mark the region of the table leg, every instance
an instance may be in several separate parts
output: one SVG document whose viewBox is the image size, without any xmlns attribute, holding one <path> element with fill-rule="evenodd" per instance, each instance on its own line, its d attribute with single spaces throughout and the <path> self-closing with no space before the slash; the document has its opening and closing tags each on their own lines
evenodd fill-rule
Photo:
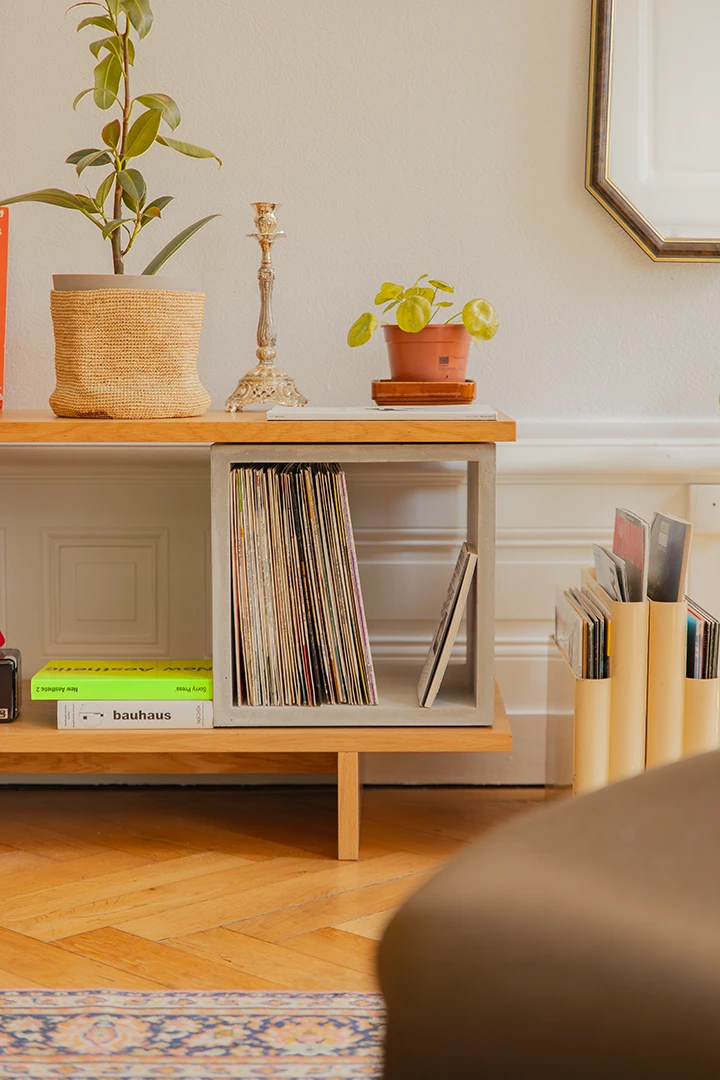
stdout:
<svg viewBox="0 0 720 1080">
<path fill-rule="evenodd" d="M 343 860 L 357 860 L 359 856 L 360 805 L 360 795 L 361 791 L 359 765 L 359 752 L 338 752 L 338 859 Z"/>
</svg>

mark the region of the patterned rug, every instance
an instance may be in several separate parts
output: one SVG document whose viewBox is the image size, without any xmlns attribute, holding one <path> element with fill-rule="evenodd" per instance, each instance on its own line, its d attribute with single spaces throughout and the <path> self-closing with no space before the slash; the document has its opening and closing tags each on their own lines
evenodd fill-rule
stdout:
<svg viewBox="0 0 720 1080">
<path fill-rule="evenodd" d="M 149 993 L 104 991 L 0 991 L 0 1079 L 5 1080 L 360 1080 L 378 1080 L 381 1072 L 381 1050 L 384 1014 L 379 995 L 344 993 L 182 992 Z"/>
</svg>

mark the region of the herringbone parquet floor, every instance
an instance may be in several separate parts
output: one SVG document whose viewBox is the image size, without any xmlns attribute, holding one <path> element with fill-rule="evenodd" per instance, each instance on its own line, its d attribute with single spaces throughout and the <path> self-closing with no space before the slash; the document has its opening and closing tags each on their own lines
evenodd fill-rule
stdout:
<svg viewBox="0 0 720 1080">
<path fill-rule="evenodd" d="M 291 790 L 156 788 L 0 789 L 0 988 L 42 988 L 375 990 L 374 960 L 377 941 L 394 909 L 453 853 L 492 826 L 543 801 L 543 793 L 535 790 L 481 789 L 370 789 L 364 795 L 360 862 L 336 862 L 335 792 L 308 788 Z"/>
</svg>

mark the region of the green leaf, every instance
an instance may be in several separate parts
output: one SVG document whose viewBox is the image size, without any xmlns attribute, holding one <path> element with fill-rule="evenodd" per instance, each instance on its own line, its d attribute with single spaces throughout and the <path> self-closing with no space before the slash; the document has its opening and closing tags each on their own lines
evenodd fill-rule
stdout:
<svg viewBox="0 0 720 1080">
<path fill-rule="evenodd" d="M 139 96 L 135 100 L 149 109 L 159 110 L 170 128 L 173 130 L 177 128 L 181 121 L 181 117 L 179 109 L 175 101 L 167 95 L 159 93 L 152 93 Z"/>
<path fill-rule="evenodd" d="M 94 68 L 94 101 L 96 106 L 102 110 L 110 109 L 116 100 L 122 73 L 122 68 L 116 56 L 109 54 Z"/>
<path fill-rule="evenodd" d="M 164 146 L 171 148 L 182 154 L 195 158 L 212 158 L 218 161 L 219 165 L 222 166 L 222 161 L 217 155 L 210 151 L 201 147 L 188 143 L 162 137 L 158 135 L 157 142 Z"/>
<path fill-rule="evenodd" d="M 121 130 L 121 125 L 119 120 L 115 119 L 103 127 L 102 132 L 102 138 L 106 145 L 116 150 L 120 138 Z"/>
<path fill-rule="evenodd" d="M 116 36 L 112 36 L 98 40 L 90 44 L 89 49 L 97 59 L 101 50 L 104 48 L 111 54 L 115 56 L 120 64 L 122 65 L 124 61 L 124 56 L 121 39 Z"/>
<path fill-rule="evenodd" d="M 107 151 L 99 148 L 86 148 L 74 152 L 66 158 L 66 163 L 76 165 L 84 158 L 96 154 L 107 155 Z"/>
<path fill-rule="evenodd" d="M 77 26 L 76 30 L 79 31 L 89 26 L 101 28 L 108 31 L 113 32 L 115 28 L 110 18 L 107 15 L 103 16 L 93 16 L 84 18 Z"/>
<path fill-rule="evenodd" d="M 453 302 L 445 301 L 436 301 L 434 306 L 440 308 L 448 308 L 453 307 Z"/>
<path fill-rule="evenodd" d="M 149 0 L 119 0 L 119 8 L 127 14 L 133 26 L 141 39 L 149 33 L 153 23 L 153 16 L 150 5 Z"/>
<path fill-rule="evenodd" d="M 403 300 L 397 310 L 397 325 L 406 332 L 415 333 L 423 329 L 428 323 L 432 315 L 432 308 L 428 299 L 421 295 L 412 295 Z"/>
<path fill-rule="evenodd" d="M 450 285 L 443 281 L 432 279 L 427 283 L 434 288 L 443 292 L 450 293 L 450 294 L 454 293 L 454 286 Z"/>
<path fill-rule="evenodd" d="M 94 88 L 88 88 L 79 93 L 75 98 L 72 104 L 73 109 L 75 110 L 77 105 L 83 97 L 91 93 L 94 93 Z"/>
<path fill-rule="evenodd" d="M 68 163 L 75 164 L 77 176 L 80 176 L 85 168 L 92 166 L 102 166 L 111 163 L 112 159 L 107 150 L 97 150 L 87 151 L 79 158 L 74 154 L 69 157 L 77 159 L 71 163 L 68 158 Z"/>
<path fill-rule="evenodd" d="M 161 218 L 161 210 L 155 206 L 144 211 L 141 216 L 141 227 L 145 226 L 152 220 Z"/>
<path fill-rule="evenodd" d="M 144 179 L 138 170 L 132 169 L 119 171 L 116 178 L 124 192 L 136 203 L 141 203 L 146 194 L 146 184 Z"/>
<path fill-rule="evenodd" d="M 477 298 L 468 302 L 462 309 L 462 321 L 466 328 L 476 341 L 489 340 L 494 336 L 498 328 L 498 318 L 494 308 L 488 301 L 481 298 Z"/>
<path fill-rule="evenodd" d="M 0 200 L 2 206 L 23 202 L 37 202 L 82 211 L 82 207 L 76 196 L 62 190 L 53 188 L 39 190 L 14 197 Z"/>
<path fill-rule="evenodd" d="M 116 17 L 120 14 L 121 8 L 120 0 L 106 0 L 106 5 L 111 14 Z"/>
<path fill-rule="evenodd" d="M 137 118 L 128 132 L 124 150 L 124 155 L 127 159 L 140 156 L 146 152 L 155 142 L 161 122 L 162 114 L 154 109 L 149 109 Z"/>
<path fill-rule="evenodd" d="M 134 224 L 133 219 L 129 219 L 115 218 L 105 224 L 102 230 L 103 239 L 107 239 L 109 237 L 120 227 L 125 224 Z"/>
<path fill-rule="evenodd" d="M 347 336 L 347 344 L 351 347 L 357 347 L 363 345 L 369 341 L 379 325 L 378 321 L 374 314 L 365 312 L 357 319 L 350 329 Z"/>
<path fill-rule="evenodd" d="M 383 314 L 386 313 L 395 307 L 399 302 L 399 300 L 392 300 L 383 310 Z"/>
<path fill-rule="evenodd" d="M 95 198 L 95 202 L 101 211 L 102 210 L 115 180 L 115 173 L 113 172 L 106 176 L 98 188 Z"/>
<path fill-rule="evenodd" d="M 434 290 L 429 288 L 422 288 L 414 286 L 404 291 L 402 295 L 403 300 L 404 299 L 417 296 L 425 297 L 429 302 L 432 302 L 434 298 Z"/>
<path fill-rule="evenodd" d="M 182 245 L 200 229 L 211 220 L 220 216 L 219 214 L 212 214 L 198 221 L 187 227 L 174 237 L 155 257 L 148 265 L 143 272 L 143 275 L 154 275 Z"/>
<path fill-rule="evenodd" d="M 161 212 L 174 198 L 173 196 L 162 196 L 151 201 L 145 208 L 145 214 L 152 210 L 156 209 Z"/>
<path fill-rule="evenodd" d="M 75 196 L 83 209 L 90 214 L 97 214 L 97 209 L 93 200 L 86 195 L 77 193 Z"/>
<path fill-rule="evenodd" d="M 403 293 L 403 286 L 390 282 L 384 282 L 375 298 L 374 303 L 378 305 L 385 303 L 391 300 L 399 300 Z"/>
</svg>

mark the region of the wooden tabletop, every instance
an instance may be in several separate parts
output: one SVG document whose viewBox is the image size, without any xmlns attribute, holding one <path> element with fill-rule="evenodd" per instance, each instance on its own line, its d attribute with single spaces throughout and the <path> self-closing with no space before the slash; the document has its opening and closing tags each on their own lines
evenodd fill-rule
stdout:
<svg viewBox="0 0 720 1080">
<path fill-rule="evenodd" d="M 240 444 L 364 443 L 368 444 L 409 443 L 436 444 L 513 442 L 516 436 L 515 421 L 500 412 L 496 421 L 452 420 L 286 421 L 269 421 L 262 412 L 228 414 L 221 411 L 211 411 L 202 416 L 167 420 L 92 420 L 55 417 L 49 410 L 23 411 L 0 411 L 0 443 L 12 444 L 27 443 L 83 444 L 161 443 L 190 444 L 233 443 Z"/>
<path fill-rule="evenodd" d="M 0 771 L 11 771 L 5 767 L 6 755 L 35 754 L 39 755 L 152 754 L 305 753 L 335 753 L 345 751 L 414 752 L 500 752 L 512 750 L 512 733 L 500 691 L 496 683 L 494 724 L 490 727 L 439 727 L 435 728 L 385 727 L 344 728 L 322 727 L 107 730 L 101 729 L 57 730 L 55 701 L 31 701 L 29 684 L 25 684 L 21 716 L 14 723 L 0 724 Z M 44 771 L 38 762 L 38 772 Z"/>
</svg>

